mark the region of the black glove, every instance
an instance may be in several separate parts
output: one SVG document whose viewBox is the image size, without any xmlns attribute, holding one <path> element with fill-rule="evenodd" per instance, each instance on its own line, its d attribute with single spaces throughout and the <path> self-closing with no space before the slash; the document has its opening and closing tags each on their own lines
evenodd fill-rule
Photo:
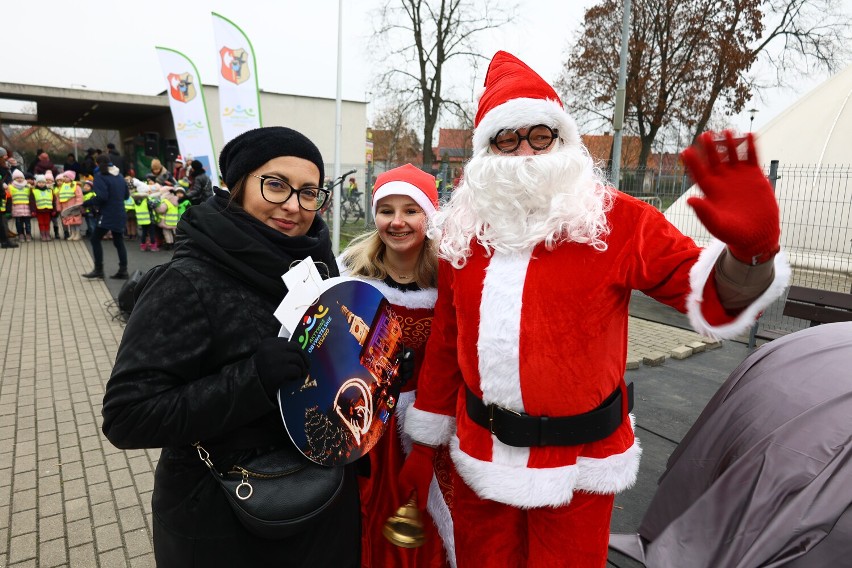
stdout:
<svg viewBox="0 0 852 568">
<path fill-rule="evenodd" d="M 265 339 L 261 342 L 254 356 L 255 366 L 260 380 L 267 394 L 275 401 L 279 388 L 287 382 L 304 380 L 308 373 L 309 367 L 308 357 L 299 345 L 284 338 L 275 337 Z"/>
<path fill-rule="evenodd" d="M 415 354 L 413 349 L 408 348 L 403 345 L 401 349 L 400 359 L 400 363 L 398 371 L 398 375 L 400 382 L 400 387 L 404 386 L 406 383 L 414 377 L 414 371 L 415 365 L 414 358 Z"/>
</svg>

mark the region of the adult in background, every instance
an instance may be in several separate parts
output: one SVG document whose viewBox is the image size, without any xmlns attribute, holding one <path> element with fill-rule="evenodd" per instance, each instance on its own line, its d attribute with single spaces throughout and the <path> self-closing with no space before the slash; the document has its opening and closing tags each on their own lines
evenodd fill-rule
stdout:
<svg viewBox="0 0 852 568">
<path fill-rule="evenodd" d="M 50 171 L 50 177 L 53 178 L 58 174 L 58 170 L 51 160 L 48 154 L 42 151 L 37 156 L 37 158 L 32 170 L 35 175 L 46 175 Z"/>
<path fill-rule="evenodd" d="M 4 185 L 4 186 L 11 182 L 11 176 L 12 170 L 9 166 L 9 159 L 10 157 L 7 150 L 0 146 L 0 184 Z"/>
<path fill-rule="evenodd" d="M 29 164 L 24 174 L 29 173 L 34 175 L 35 168 L 38 163 L 40 156 L 44 151 L 42 148 L 37 148 L 33 160 Z"/>
<path fill-rule="evenodd" d="M 111 163 L 108 155 L 102 155 L 97 158 L 98 173 L 94 177 L 93 187 L 95 196 L 88 205 L 97 209 L 98 213 L 96 228 L 89 238 L 92 248 L 94 260 L 94 267 L 92 271 L 82 275 L 85 279 L 104 278 L 102 239 L 107 233 L 112 232 L 112 241 L 118 255 L 119 263 L 119 270 L 110 278 L 119 279 L 128 279 L 127 262 L 127 254 L 122 233 L 125 229 L 127 220 L 125 209 L 125 201 L 129 196 L 127 185 L 118 168 Z"/>
<path fill-rule="evenodd" d="M 699 149 L 687 149 L 682 158 L 704 195 L 688 200 L 705 226 L 718 239 L 703 250 L 674 227 L 656 208 L 607 186 L 581 141 L 576 124 L 551 86 L 520 60 L 502 50 L 495 55 L 487 72 L 473 131 L 474 154 L 447 206 L 435 214 L 439 252 L 438 299 L 415 402 L 406 415 L 405 431 L 417 442 L 402 470 L 400 484 L 416 493 L 421 507 L 426 505 L 435 446 L 449 445 L 456 473 L 453 482 L 453 515 L 458 568 L 489 566 L 599 568 L 605 566 L 614 495 L 635 483 L 641 452 L 628 414 L 632 390 L 625 383 L 628 304 L 634 289 L 686 313 L 701 335 L 728 338 L 748 330 L 760 312 L 784 291 L 790 268 L 779 251 L 779 207 L 758 162 L 752 138 L 748 136 L 746 160 L 739 160 L 732 134 L 725 135 L 721 155 L 714 135 L 701 135 Z"/>
<path fill-rule="evenodd" d="M 406 382 L 384 435 L 364 459 L 368 466 L 359 479 L 362 504 L 362 567 L 439 567 L 447 564 L 447 557 L 454 557 L 452 523 L 449 506 L 451 497 L 449 456 L 445 450 L 436 456 L 434 476 L 430 486 L 429 515 L 424 517 L 426 543 L 418 548 L 403 548 L 392 545 L 382 534 L 383 523 L 410 497 L 402 494 L 397 480 L 404 459 L 412 447 L 411 438 L 401 432 L 407 410 L 414 401 L 417 387 L 417 373 L 423 358 L 437 295 L 437 258 L 434 241 L 426 237 L 428 221 L 436 212 L 438 200 L 434 177 L 409 163 L 383 173 L 377 177 L 372 196 L 372 209 L 377 229 L 359 237 L 351 243 L 340 257 L 341 274 L 367 280 L 384 294 L 402 323 L 402 342 L 413 351 L 413 380 Z"/>
<path fill-rule="evenodd" d="M 9 164 L 10 157 L 5 148 L 0 147 L 0 199 L 3 199 L 0 203 L 0 248 L 16 248 L 18 245 L 10 240 L 8 234 L 8 228 L 6 216 L 7 206 L 11 201 L 8 189 L 12 182 L 12 169 Z"/>
<path fill-rule="evenodd" d="M 159 159 L 152 159 L 150 169 L 153 176 L 154 182 L 160 185 L 175 185 L 176 181 L 174 177 L 162 164 Z"/>
<path fill-rule="evenodd" d="M 71 171 L 75 172 L 75 178 L 80 175 L 81 165 L 77 160 L 74 153 L 68 153 L 66 157 L 63 170 L 64 172 Z"/>
<path fill-rule="evenodd" d="M 125 176 L 128 175 L 128 166 L 125 160 L 117 150 L 115 144 L 111 142 L 107 144 L 107 153 L 106 155 L 109 159 L 112 165 L 118 168 L 121 176 Z"/>
<path fill-rule="evenodd" d="M 317 566 L 352 568 L 359 566 L 359 504 L 353 466 L 347 466 L 341 495 L 310 528 L 289 538 L 264 540 L 240 524 L 220 487 L 192 445 L 200 441 L 219 470 L 226 471 L 243 457 L 267 448 L 292 444 L 283 424 L 276 398 L 279 388 L 290 381 L 305 381 L 308 361 L 298 344 L 276 336 L 281 328 L 273 313 L 287 292 L 281 277 L 296 262 L 311 256 L 323 278 L 338 276 L 328 228 L 316 211 L 329 195 L 320 187 L 325 164 L 317 147 L 303 135 L 286 127 L 268 127 L 248 131 L 231 140 L 220 153 L 219 166 L 230 193 L 216 189 L 215 197 L 189 209 L 178 224 L 178 243 L 171 261 L 149 272 L 138 286 L 138 299 L 129 318 L 105 394 L 103 406 L 103 433 L 118 448 L 162 448 L 155 476 L 152 501 L 154 550 L 157 567 L 264 566 L 300 567 Z M 192 336 L 192 348 L 175 348 Z"/>
<path fill-rule="evenodd" d="M 82 176 L 90 177 L 94 175 L 95 170 L 96 166 L 95 158 L 96 150 L 90 147 L 86 150 L 86 154 L 81 163 L 80 174 L 82 180 Z"/>
<path fill-rule="evenodd" d="M 192 205 L 197 205 L 207 200 L 212 194 L 212 183 L 210 178 L 207 174 L 203 165 L 198 159 L 191 162 L 189 176 L 191 181 L 191 185 L 187 193 L 187 197 Z"/>
<path fill-rule="evenodd" d="M 181 180 L 185 179 L 187 177 L 187 173 L 183 157 L 178 155 L 173 163 L 173 167 L 172 176 L 175 181 L 175 184 Z"/>
</svg>

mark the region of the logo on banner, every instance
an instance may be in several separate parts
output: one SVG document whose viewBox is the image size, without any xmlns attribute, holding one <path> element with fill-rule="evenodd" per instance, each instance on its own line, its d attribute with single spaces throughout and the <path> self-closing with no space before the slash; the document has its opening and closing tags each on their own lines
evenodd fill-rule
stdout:
<svg viewBox="0 0 852 568">
<path fill-rule="evenodd" d="M 224 46 L 220 51 L 221 70 L 221 74 L 224 79 L 238 85 L 249 79 L 249 69 L 247 65 L 248 55 L 243 48 L 233 49 Z"/>
<path fill-rule="evenodd" d="M 196 95 L 196 90 L 193 83 L 193 78 L 191 74 L 187 73 L 180 74 L 172 73 L 168 73 L 168 82 L 170 86 L 170 94 L 173 99 L 180 102 L 187 103 L 194 99 Z"/>
</svg>

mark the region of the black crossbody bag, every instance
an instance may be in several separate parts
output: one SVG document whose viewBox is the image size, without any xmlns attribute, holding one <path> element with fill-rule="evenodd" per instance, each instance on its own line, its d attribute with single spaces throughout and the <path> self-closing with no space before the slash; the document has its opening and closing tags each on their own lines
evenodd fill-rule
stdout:
<svg viewBox="0 0 852 568">
<path fill-rule="evenodd" d="M 307 529 L 333 504 L 342 492 L 344 473 L 343 466 L 329 467 L 319 465 L 307 459 L 294 447 L 287 445 L 266 451 L 259 451 L 257 455 L 248 457 L 233 465 L 225 474 L 215 468 L 208 452 L 198 443 L 194 444 L 200 458 L 206 465 L 225 493 L 231 507 L 242 524 L 253 534 L 268 539 L 279 539 L 291 536 Z"/>
</svg>

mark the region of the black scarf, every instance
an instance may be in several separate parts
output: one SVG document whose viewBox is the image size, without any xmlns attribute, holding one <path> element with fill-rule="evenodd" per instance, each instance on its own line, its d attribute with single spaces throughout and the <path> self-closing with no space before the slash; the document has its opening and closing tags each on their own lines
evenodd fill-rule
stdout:
<svg viewBox="0 0 852 568">
<path fill-rule="evenodd" d="M 323 279 L 339 275 L 331 245 L 328 228 L 320 215 L 316 215 L 306 235 L 292 238 L 266 225 L 243 210 L 238 204 L 230 202 L 229 194 L 217 188 L 213 199 L 187 209 L 177 226 L 175 258 L 183 256 L 196 256 L 194 250 L 199 249 L 220 263 L 231 273 L 248 284 L 277 299 L 283 298 L 287 291 L 281 277 L 293 263 L 310 256 L 314 261 Z"/>
</svg>

